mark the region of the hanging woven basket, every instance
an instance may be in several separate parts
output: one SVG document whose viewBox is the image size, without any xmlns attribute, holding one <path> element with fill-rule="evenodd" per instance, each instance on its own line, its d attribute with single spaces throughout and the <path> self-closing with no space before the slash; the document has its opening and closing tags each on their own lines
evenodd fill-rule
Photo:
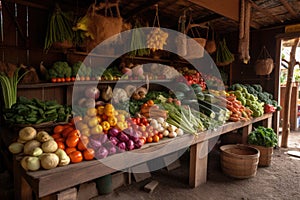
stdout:
<svg viewBox="0 0 300 200">
<path fill-rule="evenodd" d="M 258 75 L 269 75 L 273 71 L 274 65 L 273 59 L 271 57 L 265 46 L 263 46 L 263 47 L 256 62 L 255 63 L 254 68 L 257 76 Z"/>
</svg>

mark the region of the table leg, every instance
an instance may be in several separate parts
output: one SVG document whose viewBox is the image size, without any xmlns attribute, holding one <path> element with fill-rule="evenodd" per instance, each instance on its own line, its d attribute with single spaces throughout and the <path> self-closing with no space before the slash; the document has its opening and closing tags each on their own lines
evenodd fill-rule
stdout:
<svg viewBox="0 0 300 200">
<path fill-rule="evenodd" d="M 25 179 L 22 177 L 21 172 L 20 166 L 17 162 L 16 159 L 14 159 L 13 168 L 14 183 L 15 197 L 16 200 L 21 200 L 19 199 L 26 200 L 32 200 L 32 190 L 31 188 Z"/>
<path fill-rule="evenodd" d="M 250 124 L 242 128 L 242 144 L 247 144 L 248 136 L 252 130 L 252 124 Z"/>
<path fill-rule="evenodd" d="M 272 117 L 270 117 L 262 121 L 262 125 L 265 127 L 270 128 L 272 127 Z"/>
<path fill-rule="evenodd" d="M 200 143 L 195 144 L 190 147 L 190 160 L 189 179 L 189 185 L 194 188 L 204 183 L 206 183 L 207 177 L 207 168 L 208 148 L 208 142 L 207 140 Z"/>
</svg>

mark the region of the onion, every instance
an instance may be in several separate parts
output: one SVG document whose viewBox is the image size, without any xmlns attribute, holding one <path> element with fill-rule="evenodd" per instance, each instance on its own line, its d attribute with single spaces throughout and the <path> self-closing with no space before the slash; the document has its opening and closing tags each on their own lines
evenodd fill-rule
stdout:
<svg viewBox="0 0 300 200">
<path fill-rule="evenodd" d="M 97 159 L 101 159 L 107 157 L 109 152 L 108 151 L 105 147 L 102 146 L 96 151 L 95 156 Z"/>
<path fill-rule="evenodd" d="M 110 135 L 108 136 L 113 136 L 114 137 L 118 136 L 119 132 L 120 131 L 116 128 L 111 128 L 108 133 Z"/>
<path fill-rule="evenodd" d="M 135 143 L 134 145 L 136 149 L 141 148 L 143 144 L 141 140 L 140 139 L 136 142 Z"/>
<path fill-rule="evenodd" d="M 117 150 L 115 146 L 110 146 L 112 147 L 108 148 L 109 155 L 113 155 L 113 154 L 117 153 Z"/>
<path fill-rule="evenodd" d="M 110 137 L 110 139 L 109 139 L 112 144 L 116 146 L 118 144 L 119 140 L 115 137 Z"/>
<path fill-rule="evenodd" d="M 126 145 L 125 142 L 120 142 L 116 145 L 118 146 L 120 150 L 125 150 L 126 149 Z"/>
<path fill-rule="evenodd" d="M 127 150 L 131 150 L 134 149 L 135 146 L 133 141 L 132 140 L 128 140 L 126 143 L 126 146 Z"/>
<path fill-rule="evenodd" d="M 100 135 L 99 139 L 102 144 L 106 143 L 108 139 L 107 135 L 105 134 L 100 134 Z"/>
<path fill-rule="evenodd" d="M 120 132 L 118 136 L 118 139 L 121 141 L 126 142 L 130 139 L 129 138 L 125 133 L 121 132 Z"/>
<path fill-rule="evenodd" d="M 100 91 L 97 87 L 93 86 L 88 86 L 85 90 L 85 96 L 89 98 L 93 98 L 94 100 L 99 98 L 100 96 Z"/>
<path fill-rule="evenodd" d="M 90 137 L 90 139 L 88 145 L 92 148 L 96 150 L 97 149 L 101 147 L 102 145 L 102 143 L 100 142 L 101 141 L 94 138 Z"/>
</svg>

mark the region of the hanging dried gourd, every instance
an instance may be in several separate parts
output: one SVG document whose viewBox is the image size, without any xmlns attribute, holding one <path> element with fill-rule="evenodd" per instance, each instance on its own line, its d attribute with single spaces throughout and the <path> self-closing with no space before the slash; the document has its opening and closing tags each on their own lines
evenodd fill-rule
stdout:
<svg viewBox="0 0 300 200">
<path fill-rule="evenodd" d="M 148 48 L 150 48 L 153 52 L 159 49 L 163 49 L 163 46 L 167 44 L 168 33 L 167 33 L 160 29 L 160 25 L 158 13 L 158 6 L 156 3 L 156 13 L 153 24 L 153 29 L 147 36 L 147 44 Z M 157 22 L 158 27 L 155 27 L 155 26 Z"/>
<path fill-rule="evenodd" d="M 240 58 L 240 60 L 241 60 L 246 64 L 248 63 L 250 59 L 249 50 L 250 30 L 250 26 L 251 10 L 251 3 L 247 0 L 241 0 L 240 17 L 240 21 L 239 42 L 239 46 L 238 50 Z"/>
</svg>

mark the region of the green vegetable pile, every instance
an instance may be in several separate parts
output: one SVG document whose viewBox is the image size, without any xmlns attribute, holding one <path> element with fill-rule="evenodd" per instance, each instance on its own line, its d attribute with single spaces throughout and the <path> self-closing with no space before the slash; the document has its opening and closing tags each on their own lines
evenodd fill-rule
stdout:
<svg viewBox="0 0 300 200">
<path fill-rule="evenodd" d="M 8 124 L 38 124 L 44 122 L 68 122 L 72 110 L 70 106 L 58 104 L 56 101 L 42 101 L 35 98 L 30 100 L 25 97 L 18 97 L 17 102 L 9 109 L 4 109 L 4 118 Z"/>
<path fill-rule="evenodd" d="M 264 113 L 264 102 L 259 101 L 258 97 L 256 95 L 249 93 L 247 87 L 241 84 L 235 84 L 230 87 L 230 90 L 232 90 L 228 93 L 233 93 L 242 104 L 243 105 L 247 107 L 251 110 L 253 111 L 252 117 L 258 117 L 263 115 Z"/>
<path fill-rule="evenodd" d="M 49 70 L 49 74 L 50 78 L 58 78 L 71 77 L 72 73 L 72 69 L 67 62 L 62 61 L 58 61 L 53 64 L 53 65 Z"/>
<path fill-rule="evenodd" d="M 248 135 L 248 143 L 254 145 L 262 146 L 267 147 L 274 147 L 278 144 L 278 140 L 277 135 L 272 128 L 268 128 L 261 126 L 260 126 L 257 128 Z"/>
<path fill-rule="evenodd" d="M 83 77 L 87 77 L 91 76 L 92 69 L 91 68 L 91 67 L 86 66 L 83 62 L 79 61 L 75 63 L 74 63 L 72 67 L 72 77 L 77 77 L 75 76 Z"/>
</svg>

